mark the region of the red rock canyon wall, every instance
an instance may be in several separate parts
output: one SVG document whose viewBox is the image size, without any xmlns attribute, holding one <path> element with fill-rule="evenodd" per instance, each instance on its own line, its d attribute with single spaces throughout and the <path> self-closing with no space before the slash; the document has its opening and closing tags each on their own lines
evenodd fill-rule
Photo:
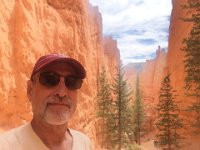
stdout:
<svg viewBox="0 0 200 150">
<path fill-rule="evenodd" d="M 168 44 L 169 50 L 167 60 L 168 71 L 171 73 L 171 82 L 173 87 L 176 91 L 177 97 L 177 101 L 181 101 L 180 102 L 179 106 L 181 110 L 187 109 L 189 105 L 190 106 L 192 101 L 195 101 L 195 99 L 191 97 L 187 97 L 186 94 L 184 78 L 185 78 L 184 63 L 184 52 L 180 49 L 184 47 L 184 44 L 182 43 L 183 39 L 187 37 L 190 32 L 192 27 L 192 23 L 186 22 L 180 19 L 182 18 L 186 18 L 190 17 L 192 13 L 194 13 L 195 12 L 191 10 L 189 11 L 184 9 L 180 6 L 187 3 L 187 0 L 173 0 L 173 6 L 169 30 L 169 46 Z M 181 116 L 184 120 L 185 126 L 185 134 L 189 136 L 191 136 L 192 135 L 191 124 L 193 121 L 194 117 L 191 117 L 192 114 L 185 111 L 182 111 Z"/>
</svg>

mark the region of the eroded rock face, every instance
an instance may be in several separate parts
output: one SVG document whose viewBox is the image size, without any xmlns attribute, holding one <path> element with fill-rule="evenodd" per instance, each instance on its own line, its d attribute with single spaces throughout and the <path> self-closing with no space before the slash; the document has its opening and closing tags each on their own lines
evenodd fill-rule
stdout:
<svg viewBox="0 0 200 150">
<path fill-rule="evenodd" d="M 186 74 L 185 75 L 184 66 L 184 55 L 185 57 L 184 51 L 180 50 L 185 46 L 183 43 L 183 39 L 188 37 L 192 27 L 192 23 L 186 22 L 185 22 L 179 18 L 186 18 L 190 17 L 192 13 L 194 13 L 193 9 L 188 11 L 184 9 L 182 9 L 181 5 L 187 4 L 187 0 L 174 0 L 173 3 L 173 10 L 172 10 L 169 34 L 169 49 L 167 61 L 168 66 L 168 70 L 171 74 L 171 82 L 173 87 L 176 91 L 177 96 L 175 100 L 179 101 L 179 106 L 181 110 L 186 110 L 191 104 L 191 103 L 195 101 L 195 97 L 187 97 L 186 94 L 187 92 L 184 87 L 185 87 L 185 83 L 184 79 Z M 193 114 L 186 111 L 182 111 L 180 116 L 184 119 L 185 129 L 184 134 L 187 136 L 192 136 L 192 130 L 191 125 L 195 118 Z"/>
<path fill-rule="evenodd" d="M 95 113 L 96 108 L 97 78 L 101 61 L 103 61 L 107 67 L 111 63 L 117 64 L 119 61 L 119 56 L 117 55 L 113 57 L 104 54 L 102 30 L 102 19 L 97 7 L 93 7 L 86 0 L 33 0 L 29 1 L 25 0 L 1 0 L 0 9 L 1 14 L 0 19 L 0 91 L 0 119 L 0 129 L 8 130 L 32 119 L 30 104 L 26 96 L 26 81 L 29 79 L 34 63 L 41 55 L 55 52 L 59 53 L 63 53 L 72 57 L 80 61 L 85 67 L 87 71 L 87 77 L 84 81 L 83 87 L 80 91 L 79 98 L 79 104 L 76 113 L 71 122 L 70 126 L 87 133 L 95 144 L 97 144 L 95 124 L 96 120 Z M 117 48 L 112 51 L 113 54 L 119 54 L 119 50 Z M 112 61 L 117 61 L 112 63 L 108 60 L 112 57 Z"/>
<path fill-rule="evenodd" d="M 46 0 L 48 4 L 56 9 L 66 9 L 71 7 L 72 5 L 72 9 L 74 5 L 79 6 L 79 5 L 81 2 L 81 0 Z"/>
<path fill-rule="evenodd" d="M 109 37 L 104 37 L 103 40 L 104 57 L 105 62 L 105 66 L 107 69 L 108 74 L 108 78 L 111 79 L 110 82 L 114 81 L 113 77 L 115 76 L 117 72 L 116 71 L 118 66 L 119 68 L 120 58 L 120 54 L 119 50 L 117 46 L 117 41 L 112 38 L 113 37 L 107 36 Z M 101 62 L 100 64 L 102 64 Z"/>
</svg>

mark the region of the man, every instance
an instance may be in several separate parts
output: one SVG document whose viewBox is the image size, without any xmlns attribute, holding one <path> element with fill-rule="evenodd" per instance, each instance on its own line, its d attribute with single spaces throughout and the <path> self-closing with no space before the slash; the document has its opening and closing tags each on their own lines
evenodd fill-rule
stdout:
<svg viewBox="0 0 200 150">
<path fill-rule="evenodd" d="M 60 54 L 50 54 L 41 57 L 36 63 L 33 69 L 30 80 L 27 83 L 27 96 L 30 101 L 32 106 L 33 116 L 31 123 L 21 126 L 6 133 L 0 136 L 0 150 L 7 150 L 11 149 L 20 150 L 49 150 L 47 149 L 56 150 L 91 150 L 91 143 L 88 137 L 82 133 L 68 128 L 68 122 L 74 113 L 76 109 L 77 105 L 77 92 L 81 87 L 83 79 L 86 77 L 86 73 L 84 67 L 76 60 Z"/>
</svg>

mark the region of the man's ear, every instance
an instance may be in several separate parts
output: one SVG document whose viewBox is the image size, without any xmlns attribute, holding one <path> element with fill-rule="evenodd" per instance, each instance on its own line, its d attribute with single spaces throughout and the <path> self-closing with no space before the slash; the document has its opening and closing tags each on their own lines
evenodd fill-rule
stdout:
<svg viewBox="0 0 200 150">
<path fill-rule="evenodd" d="M 30 102 L 31 100 L 31 99 L 33 91 L 33 82 L 30 80 L 28 80 L 27 83 L 27 96 L 29 100 Z"/>
</svg>

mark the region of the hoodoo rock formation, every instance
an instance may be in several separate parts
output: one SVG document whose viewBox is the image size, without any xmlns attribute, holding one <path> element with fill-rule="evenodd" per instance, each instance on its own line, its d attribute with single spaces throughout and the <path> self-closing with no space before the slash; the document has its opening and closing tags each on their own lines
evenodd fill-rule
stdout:
<svg viewBox="0 0 200 150">
<path fill-rule="evenodd" d="M 119 51 L 116 42 L 110 38 L 103 38 L 102 31 L 102 19 L 97 7 L 93 7 L 88 1 L 82 0 L 33 0 L 29 1 L 23 0 L 1 0 L 0 9 L 1 14 L 0 19 L 0 92 L 0 130 L 6 130 L 18 126 L 30 120 L 32 116 L 29 102 L 26 96 L 26 81 L 29 79 L 33 65 L 40 56 L 44 54 L 57 52 L 58 53 L 63 53 L 79 60 L 85 67 L 87 71 L 87 77 L 84 82 L 83 87 L 80 92 L 78 109 L 70 125 L 72 127 L 87 133 L 95 145 L 97 144 L 95 125 L 96 121 L 95 114 L 97 86 L 97 79 L 101 64 L 103 62 L 108 72 L 115 72 L 111 65 L 117 65 L 119 61 Z M 104 50 L 103 42 L 106 48 L 106 52 Z M 109 48 L 109 42 L 111 45 Z"/>
</svg>

